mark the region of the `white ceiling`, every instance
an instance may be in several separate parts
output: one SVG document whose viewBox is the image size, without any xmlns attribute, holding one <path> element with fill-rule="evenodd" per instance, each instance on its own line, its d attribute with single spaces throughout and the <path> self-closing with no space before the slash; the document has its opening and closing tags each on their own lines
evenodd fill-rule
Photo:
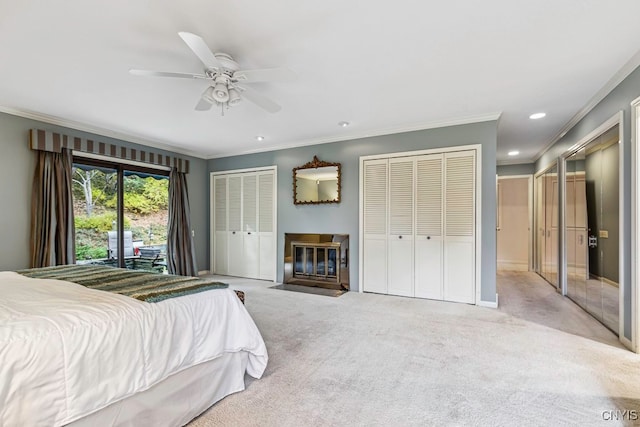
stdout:
<svg viewBox="0 0 640 427">
<path fill-rule="evenodd" d="M 500 117 L 498 133 L 498 161 L 531 162 L 584 106 L 614 78 L 638 65 L 640 0 L 563 0 L 515 1 L 511 0 L 387 1 L 325 0 L 321 2 L 266 1 L 130 0 L 91 2 L 84 0 L 50 1 L 0 0 L 0 110 L 37 118 L 207 158 L 432 127 L 438 125 Z M 218 109 L 200 113 L 193 109 L 207 84 L 201 80 L 135 77 L 127 73 L 129 68 L 202 73 L 201 63 L 178 36 L 178 30 L 199 34 L 213 50 L 232 54 L 243 69 L 287 67 L 299 76 L 293 83 L 252 84 L 253 88 L 282 105 L 282 111 L 272 115 L 245 101 L 221 115 Z M 534 121 L 527 117 L 538 110 L 548 113 L 545 119 Z M 519 158 L 509 159 L 506 152 L 515 148 L 521 151 Z M 341 120 L 352 124 L 344 129 L 337 125 Z"/>
</svg>

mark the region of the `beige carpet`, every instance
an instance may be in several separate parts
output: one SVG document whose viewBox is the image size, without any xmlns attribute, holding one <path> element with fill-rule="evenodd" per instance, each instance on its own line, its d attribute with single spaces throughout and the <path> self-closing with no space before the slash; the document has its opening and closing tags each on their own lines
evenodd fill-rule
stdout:
<svg viewBox="0 0 640 427">
<path fill-rule="evenodd" d="M 504 309 L 497 310 L 460 304 L 351 292 L 337 298 L 271 289 L 271 283 L 223 277 L 234 288 L 246 291 L 247 308 L 254 318 L 267 344 L 270 358 L 264 377 L 258 381 L 247 378 L 247 389 L 224 399 L 191 423 L 190 427 L 215 426 L 408 426 L 476 425 L 483 426 L 545 425 L 614 425 L 618 423 L 604 420 L 603 412 L 624 409 L 640 410 L 640 357 L 620 347 L 613 336 L 579 308 L 566 317 L 562 307 L 577 307 L 529 272 L 500 275 L 499 292 L 504 293 Z M 558 315 L 570 328 L 556 328 L 550 319 Z M 538 307 L 536 300 L 542 297 L 539 310 L 527 321 L 527 308 Z"/>
</svg>

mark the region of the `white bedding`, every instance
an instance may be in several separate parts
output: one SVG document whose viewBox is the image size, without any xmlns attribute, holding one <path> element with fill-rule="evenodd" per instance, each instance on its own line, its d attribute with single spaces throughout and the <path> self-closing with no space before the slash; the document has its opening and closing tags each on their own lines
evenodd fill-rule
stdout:
<svg viewBox="0 0 640 427">
<path fill-rule="evenodd" d="M 268 358 L 265 344 L 252 319 L 233 291 L 229 289 L 216 289 L 151 304 L 120 295 L 88 289 L 77 284 L 55 280 L 31 279 L 12 272 L 0 272 L 0 425 L 63 425 L 152 386 L 174 373 L 229 352 L 245 351 L 250 355 L 246 373 L 256 378 L 262 377 Z"/>
</svg>

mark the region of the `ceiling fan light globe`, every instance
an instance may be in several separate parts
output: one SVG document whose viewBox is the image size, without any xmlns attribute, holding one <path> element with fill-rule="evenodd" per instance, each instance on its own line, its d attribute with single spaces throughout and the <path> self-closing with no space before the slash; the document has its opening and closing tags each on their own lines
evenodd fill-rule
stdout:
<svg viewBox="0 0 640 427">
<path fill-rule="evenodd" d="M 217 83 L 214 88 L 213 93 L 213 98 L 218 102 L 223 103 L 228 101 L 229 99 L 229 92 L 225 84 L 221 83 Z"/>
<path fill-rule="evenodd" d="M 211 86 L 209 86 L 205 91 L 202 96 L 202 98 L 209 102 L 213 104 L 214 102 L 215 104 L 216 100 L 214 97 L 214 88 Z"/>
<path fill-rule="evenodd" d="M 241 98 L 239 93 L 235 88 L 234 90 L 233 88 L 228 90 L 229 96 L 228 105 L 230 106 L 234 106 L 238 105 L 241 101 Z"/>
</svg>

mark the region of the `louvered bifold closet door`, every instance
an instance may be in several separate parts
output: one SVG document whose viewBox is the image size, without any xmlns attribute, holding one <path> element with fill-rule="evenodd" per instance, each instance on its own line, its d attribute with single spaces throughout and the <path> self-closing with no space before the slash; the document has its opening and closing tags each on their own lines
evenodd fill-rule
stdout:
<svg viewBox="0 0 640 427">
<path fill-rule="evenodd" d="M 407 296 L 414 296 L 413 282 L 414 270 L 413 248 L 414 232 L 414 194 L 415 158 L 391 158 L 389 162 L 389 225 L 388 248 L 388 294 Z"/>
<path fill-rule="evenodd" d="M 475 235 L 476 187 L 476 166 L 475 151 L 445 153 L 445 178 L 444 189 L 445 207 L 444 266 L 444 299 L 448 301 L 471 303 L 475 303 Z"/>
<path fill-rule="evenodd" d="M 367 160 L 363 162 L 363 284 L 363 291 L 381 293 L 387 294 L 387 248 L 388 226 L 388 159 L 380 160 Z"/>
<path fill-rule="evenodd" d="M 213 198 L 214 204 L 213 208 L 214 212 L 214 259 L 213 272 L 217 274 L 227 274 L 228 270 L 227 262 L 228 264 L 227 231 L 227 178 L 223 176 L 214 176 L 214 193 Z"/>
<path fill-rule="evenodd" d="M 275 247 L 274 224 L 274 174 L 272 170 L 267 172 L 262 172 L 258 174 L 258 220 L 259 242 L 259 271 L 258 278 L 266 280 L 275 280 Z"/>
<path fill-rule="evenodd" d="M 242 259 L 243 249 L 242 220 L 242 176 L 239 174 L 228 176 L 228 185 L 227 189 L 228 193 L 228 264 L 228 274 L 235 276 L 243 276 L 244 272 L 244 263 Z"/>
<path fill-rule="evenodd" d="M 415 297 L 443 300 L 443 294 L 443 158 L 443 154 L 417 156 L 416 163 L 416 218 L 415 251 Z"/>
<path fill-rule="evenodd" d="M 258 278 L 259 272 L 259 262 L 260 260 L 259 253 L 258 216 L 257 173 L 250 173 L 242 175 L 242 214 L 243 222 L 242 226 L 243 244 L 243 251 L 242 256 L 244 264 L 242 277 Z"/>
</svg>

